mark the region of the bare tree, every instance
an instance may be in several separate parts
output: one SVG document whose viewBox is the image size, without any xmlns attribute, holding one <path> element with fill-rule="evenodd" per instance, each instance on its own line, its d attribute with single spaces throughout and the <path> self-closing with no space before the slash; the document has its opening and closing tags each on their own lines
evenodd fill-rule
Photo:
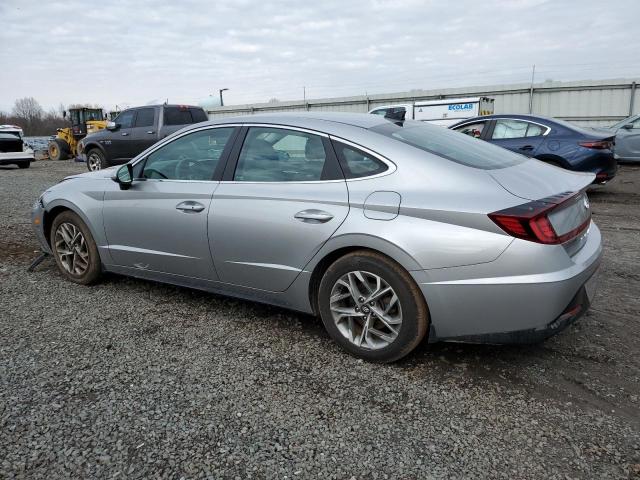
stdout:
<svg viewBox="0 0 640 480">
<path fill-rule="evenodd" d="M 36 99 L 32 97 L 27 97 L 16 100 L 13 109 L 13 115 L 24 120 L 29 125 L 31 125 L 42 118 L 44 114 L 44 110 Z"/>
<path fill-rule="evenodd" d="M 280 101 L 280 100 L 274 97 L 274 98 L 269 99 L 268 102 L 269 103 L 279 103 Z"/>
</svg>

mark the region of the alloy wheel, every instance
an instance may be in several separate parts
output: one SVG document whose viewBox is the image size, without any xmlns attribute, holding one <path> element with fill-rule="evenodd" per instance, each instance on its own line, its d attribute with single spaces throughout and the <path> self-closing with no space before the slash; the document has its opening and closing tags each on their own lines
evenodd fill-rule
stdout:
<svg viewBox="0 0 640 480">
<path fill-rule="evenodd" d="M 77 276 L 83 275 L 89 267 L 89 252 L 87 243 L 80 229 L 76 225 L 66 222 L 59 225 L 56 230 L 54 239 L 55 243 L 55 250 L 64 269 L 71 274 Z"/>
<path fill-rule="evenodd" d="M 330 299 L 330 310 L 336 326 L 342 335 L 357 347 L 373 350 L 380 349 L 388 346 L 396 340 L 402 324 L 402 311 L 399 299 L 392 287 L 381 277 L 372 273 L 364 271 L 351 271 L 338 279 L 332 288 Z"/>
<path fill-rule="evenodd" d="M 88 157 L 87 159 L 88 167 L 90 171 L 96 171 L 101 169 L 101 159 L 99 155 L 95 153 L 91 153 Z"/>
</svg>

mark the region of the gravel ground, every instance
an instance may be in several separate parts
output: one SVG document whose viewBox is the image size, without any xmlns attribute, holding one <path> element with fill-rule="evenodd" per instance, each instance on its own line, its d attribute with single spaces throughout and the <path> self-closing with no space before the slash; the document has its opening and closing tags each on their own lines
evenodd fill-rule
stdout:
<svg viewBox="0 0 640 480">
<path fill-rule="evenodd" d="M 0 478 L 521 478 L 640 478 L 640 296 L 640 167 L 623 167 L 613 183 L 590 192 L 595 218 L 603 232 L 606 246 L 599 291 L 591 311 L 578 323 L 543 344 L 526 348 L 445 344 L 423 346 L 400 363 L 384 366 L 361 362 L 343 353 L 331 342 L 318 319 L 285 310 L 156 283 L 111 276 L 92 288 L 65 282 L 48 259 L 32 274 L 25 269 L 38 250 L 28 220 L 31 205 L 43 189 L 85 166 L 68 162 L 40 161 L 27 170 L 0 168 Z"/>
</svg>

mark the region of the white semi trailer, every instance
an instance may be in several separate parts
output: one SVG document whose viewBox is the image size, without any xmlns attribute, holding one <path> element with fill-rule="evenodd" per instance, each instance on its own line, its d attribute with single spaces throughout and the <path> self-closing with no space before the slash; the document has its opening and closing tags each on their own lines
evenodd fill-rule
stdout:
<svg viewBox="0 0 640 480">
<path fill-rule="evenodd" d="M 422 121 L 447 127 L 461 120 L 482 115 L 489 115 L 494 113 L 494 99 L 489 97 L 471 97 L 467 98 L 457 98 L 437 100 L 421 101 L 417 101 L 413 103 L 405 103 L 379 106 L 369 111 L 369 113 L 390 117 L 390 118 L 406 120 L 410 119 Z"/>
</svg>

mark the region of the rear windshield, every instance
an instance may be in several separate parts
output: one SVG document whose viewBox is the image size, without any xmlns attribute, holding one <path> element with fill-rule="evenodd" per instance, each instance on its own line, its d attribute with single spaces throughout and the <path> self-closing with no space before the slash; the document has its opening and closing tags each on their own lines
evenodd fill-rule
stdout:
<svg viewBox="0 0 640 480">
<path fill-rule="evenodd" d="M 5 140 L 17 140 L 21 139 L 20 134 L 17 132 L 1 132 L 0 130 L 0 139 Z"/>
<path fill-rule="evenodd" d="M 164 125 L 183 125 L 202 122 L 207 120 L 207 117 L 203 109 L 198 108 L 178 107 L 166 107 L 164 115 Z"/>
<path fill-rule="evenodd" d="M 371 130 L 422 150 L 470 167 L 487 170 L 505 168 L 525 162 L 527 157 L 514 153 L 502 148 L 464 134 L 442 127 L 413 121 L 395 122 L 391 122 L 371 128 Z"/>
</svg>

